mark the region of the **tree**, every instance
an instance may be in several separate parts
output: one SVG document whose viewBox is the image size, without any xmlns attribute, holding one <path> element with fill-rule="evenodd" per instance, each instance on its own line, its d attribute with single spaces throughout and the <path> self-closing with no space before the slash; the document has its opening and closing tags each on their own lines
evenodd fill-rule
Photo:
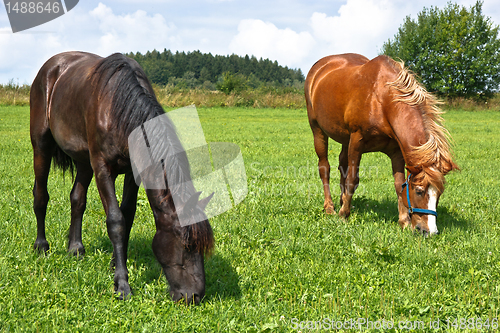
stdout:
<svg viewBox="0 0 500 333">
<path fill-rule="evenodd" d="M 248 86 L 255 88 L 261 85 L 275 84 L 282 85 L 286 82 L 304 81 L 304 77 L 300 69 L 290 69 L 268 59 L 263 60 L 248 56 L 242 57 L 235 55 L 225 56 L 208 54 L 204 54 L 199 51 L 189 52 L 176 52 L 175 54 L 165 49 L 161 53 L 155 50 L 149 51 L 144 55 L 138 52 L 136 54 L 132 53 L 126 55 L 136 60 L 143 68 L 147 76 L 153 83 L 161 85 L 171 84 L 183 88 L 191 87 L 193 82 L 198 86 L 214 87 L 218 83 L 225 90 L 236 90 Z M 247 79 L 251 81 L 245 83 Z"/>
<path fill-rule="evenodd" d="M 247 80 L 246 77 L 241 74 L 234 74 L 228 71 L 223 73 L 216 85 L 217 89 L 227 94 L 229 94 L 232 92 L 238 93 L 245 89 Z"/>
<path fill-rule="evenodd" d="M 499 88 L 500 82 L 500 50 L 499 27 L 493 24 L 490 18 L 484 16 L 482 12 L 482 1 L 477 1 L 475 5 L 468 9 L 452 3 L 448 3 L 447 7 L 440 11 L 437 7 L 425 8 L 418 15 L 417 21 L 408 16 L 393 39 L 384 43 L 381 52 L 395 59 L 400 59 L 415 72 L 419 75 L 427 89 L 444 96 L 455 97 L 459 96 L 466 97 L 489 96 Z"/>
</svg>

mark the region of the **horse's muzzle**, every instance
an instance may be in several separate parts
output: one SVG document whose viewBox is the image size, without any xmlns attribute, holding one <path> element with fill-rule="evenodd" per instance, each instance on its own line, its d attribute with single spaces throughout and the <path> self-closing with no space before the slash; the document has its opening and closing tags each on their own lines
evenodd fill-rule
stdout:
<svg viewBox="0 0 500 333">
<path fill-rule="evenodd" d="M 428 230 L 424 230 L 419 226 L 418 225 L 415 227 L 415 231 L 416 230 L 425 237 L 429 237 L 430 236 L 439 234 L 439 231 L 436 230 L 436 232 L 431 234 Z"/>
<path fill-rule="evenodd" d="M 202 293 L 198 293 L 188 292 L 184 290 L 180 290 L 176 291 L 171 291 L 170 293 L 172 298 L 174 302 L 184 303 L 187 305 L 191 305 L 194 303 L 195 305 L 199 305 L 201 301 L 204 296 L 204 292 Z"/>
</svg>

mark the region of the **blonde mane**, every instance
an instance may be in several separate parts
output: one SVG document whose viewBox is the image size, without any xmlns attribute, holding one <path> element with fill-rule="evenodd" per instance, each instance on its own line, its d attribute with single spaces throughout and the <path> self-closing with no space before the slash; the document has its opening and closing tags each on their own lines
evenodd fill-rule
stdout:
<svg viewBox="0 0 500 333">
<path fill-rule="evenodd" d="M 400 71 L 395 81 L 387 83 L 388 86 L 396 91 L 393 101 L 416 107 L 422 113 L 424 125 L 427 137 L 425 143 L 419 146 L 413 146 L 411 151 L 406 153 L 406 163 L 410 161 L 416 164 L 407 166 L 421 170 L 417 175 L 413 175 L 416 182 L 429 182 L 442 191 L 444 187 L 444 175 L 453 170 L 458 169 L 458 167 L 453 161 L 449 133 L 443 125 L 443 119 L 440 115 L 444 113 L 437 105 L 442 104 L 418 82 L 415 77 L 409 70 L 405 68 L 403 62 L 397 62 L 391 59 L 395 68 Z"/>
</svg>

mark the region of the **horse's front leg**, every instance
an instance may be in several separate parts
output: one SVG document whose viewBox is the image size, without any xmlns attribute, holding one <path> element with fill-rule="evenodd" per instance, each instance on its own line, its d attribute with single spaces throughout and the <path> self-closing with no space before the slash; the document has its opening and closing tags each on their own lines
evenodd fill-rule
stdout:
<svg viewBox="0 0 500 333">
<path fill-rule="evenodd" d="M 363 146 L 362 135 L 358 133 L 352 133 L 350 138 L 347 155 L 347 170 L 341 170 L 341 172 L 345 172 L 344 176 L 341 174 L 341 178 L 345 177 L 344 183 L 344 187 L 342 191 L 341 198 L 342 206 L 339 212 L 339 216 L 347 218 L 350 214 L 352 197 L 359 183 L 359 166 L 361 158 Z"/>
<path fill-rule="evenodd" d="M 115 191 L 115 180 L 117 175 L 111 172 L 111 167 L 107 165 L 104 161 L 95 159 L 92 163 L 95 175 L 96 184 L 107 216 L 106 221 L 108 235 L 113 245 L 113 258 L 115 265 L 115 274 L 114 278 L 115 290 L 120 299 L 126 299 L 131 293 L 131 289 L 128 282 L 128 272 L 126 264 L 127 242 L 126 243 L 127 229 L 127 225 L 126 220 L 117 202 Z"/>
<path fill-rule="evenodd" d="M 122 202 L 120 206 L 120 209 L 125 219 L 126 226 L 125 241 L 125 249 L 127 249 L 131 230 L 133 223 L 136 211 L 137 196 L 139 188 L 135 181 L 134 177 L 132 173 L 127 173 L 124 180 Z M 127 258 L 127 253 L 125 250 L 125 262 Z"/>
<path fill-rule="evenodd" d="M 390 156 L 392 164 L 392 168 L 394 180 L 394 184 L 397 195 L 398 200 L 399 222 L 402 229 L 410 225 L 410 217 L 408 213 L 408 209 L 404 206 L 403 202 L 402 193 L 402 185 L 405 180 L 405 161 L 403 156 L 400 150 L 399 150 Z"/>
</svg>

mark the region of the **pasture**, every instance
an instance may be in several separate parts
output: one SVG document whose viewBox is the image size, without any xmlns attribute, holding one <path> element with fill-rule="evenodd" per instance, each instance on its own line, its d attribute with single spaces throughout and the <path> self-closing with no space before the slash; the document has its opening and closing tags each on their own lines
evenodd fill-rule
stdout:
<svg viewBox="0 0 500 333">
<path fill-rule="evenodd" d="M 69 194 L 72 185 L 71 176 L 52 171 L 48 183 L 50 198 L 47 216 L 47 238 L 51 246 L 48 255 L 40 256 L 31 249 L 36 235 L 35 217 L 32 208 L 33 164 L 29 132 L 29 106 L 1 106 L 0 112 L 0 331 L 79 332 L 102 331 L 137 332 L 308 332 L 326 328 L 326 324 L 371 321 L 373 331 L 381 331 L 377 325 L 394 325 L 393 331 L 462 331 L 497 327 L 500 314 L 500 184 L 498 168 L 500 161 L 500 113 L 496 111 L 472 112 L 450 110 L 443 116 L 455 143 L 456 161 L 463 171 L 447 175 L 447 187 L 438 204 L 438 235 L 427 239 L 398 227 L 397 207 L 389 158 L 379 153 L 365 154 L 361 160 L 360 186 L 353 198 L 353 209 L 349 220 L 324 215 L 322 189 L 317 170 L 317 160 L 305 109 L 202 108 L 198 110 L 207 142 L 235 142 L 241 148 L 247 172 L 249 193 L 245 200 L 235 208 L 210 220 L 216 239 L 216 253 L 205 261 L 207 287 L 205 299 L 200 306 L 189 307 L 173 303 L 167 293 L 167 282 L 151 250 L 151 242 L 155 231 L 153 217 L 143 188 L 139 193 L 138 209 L 129 246 L 129 279 L 134 295 L 130 301 L 118 301 L 113 292 L 113 272 L 109 269 L 112 247 L 106 232 L 104 211 L 94 183 L 89 190 L 89 198 L 83 224 L 83 240 L 87 253 L 81 260 L 66 253 L 70 211 Z M 340 145 L 330 141 L 331 184 L 337 210 L 339 174 L 336 169 Z M 350 331 L 359 326 L 347 326 Z"/>
</svg>

